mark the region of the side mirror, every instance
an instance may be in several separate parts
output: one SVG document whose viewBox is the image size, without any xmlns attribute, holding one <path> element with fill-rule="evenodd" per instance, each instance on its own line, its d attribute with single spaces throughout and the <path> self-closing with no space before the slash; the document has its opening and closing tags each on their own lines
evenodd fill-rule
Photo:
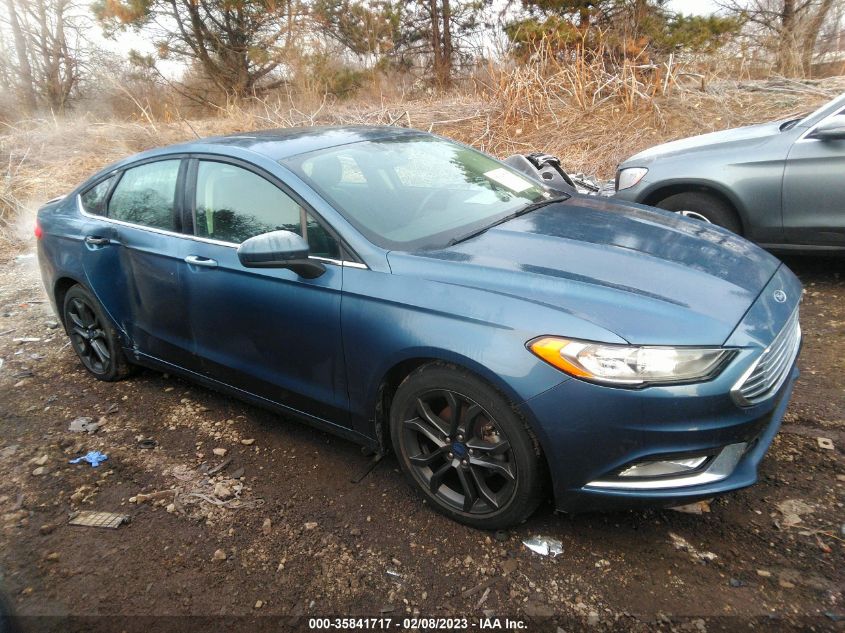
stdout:
<svg viewBox="0 0 845 633">
<path fill-rule="evenodd" d="M 280 230 L 259 235 L 246 240 L 237 248 L 238 259 L 245 268 L 287 268 L 292 270 L 302 277 L 308 279 L 312 279 L 320 276 L 325 272 L 325 268 L 321 263 L 308 259 L 309 249 L 307 242 L 299 235 L 290 231 Z"/>
<path fill-rule="evenodd" d="M 825 140 L 845 140 L 845 115 L 840 114 L 832 117 L 814 129 L 808 136 L 810 138 Z"/>
</svg>

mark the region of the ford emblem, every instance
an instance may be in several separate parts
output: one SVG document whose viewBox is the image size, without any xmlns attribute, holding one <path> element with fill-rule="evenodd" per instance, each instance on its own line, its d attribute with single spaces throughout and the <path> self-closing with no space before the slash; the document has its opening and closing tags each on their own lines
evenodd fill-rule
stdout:
<svg viewBox="0 0 845 633">
<path fill-rule="evenodd" d="M 779 289 L 774 292 L 773 295 L 774 300 L 779 303 L 785 303 L 787 299 L 787 295 L 784 291 Z"/>
</svg>

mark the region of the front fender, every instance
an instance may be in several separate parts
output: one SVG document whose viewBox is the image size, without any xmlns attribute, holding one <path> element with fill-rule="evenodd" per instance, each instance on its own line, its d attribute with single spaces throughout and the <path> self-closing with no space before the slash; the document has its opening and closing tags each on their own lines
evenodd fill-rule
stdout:
<svg viewBox="0 0 845 633">
<path fill-rule="evenodd" d="M 433 283 L 422 279 L 348 268 L 344 272 L 344 290 L 341 309 L 344 352 L 347 370 L 347 386 L 353 423 L 358 431 L 371 437 L 375 437 L 374 418 L 381 387 L 386 375 L 399 364 L 414 359 L 431 359 L 454 363 L 475 373 L 501 391 L 515 405 L 567 380 L 567 376 L 539 359 L 526 349 L 525 343 L 537 335 L 532 326 L 536 325 L 536 307 L 525 306 L 521 313 L 502 310 L 512 317 L 508 325 L 485 317 L 483 309 L 470 317 L 465 309 L 470 290 L 440 285 L 435 289 L 428 286 Z M 431 300 L 439 306 L 453 306 L 452 311 L 433 307 Z M 421 304 L 424 297 L 428 305 Z"/>
</svg>

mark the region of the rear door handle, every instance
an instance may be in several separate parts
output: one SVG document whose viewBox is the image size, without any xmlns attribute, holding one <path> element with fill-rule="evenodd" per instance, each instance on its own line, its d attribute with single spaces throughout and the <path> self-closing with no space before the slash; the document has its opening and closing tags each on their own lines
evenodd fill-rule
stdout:
<svg viewBox="0 0 845 633">
<path fill-rule="evenodd" d="M 218 264 L 216 260 L 204 257 L 193 255 L 188 255 L 184 260 L 187 264 L 197 266 L 203 267 L 216 268 Z"/>
<path fill-rule="evenodd" d="M 93 235 L 89 235 L 84 238 L 85 244 L 93 246 L 102 246 L 110 244 L 110 240 L 111 239 Z"/>
</svg>

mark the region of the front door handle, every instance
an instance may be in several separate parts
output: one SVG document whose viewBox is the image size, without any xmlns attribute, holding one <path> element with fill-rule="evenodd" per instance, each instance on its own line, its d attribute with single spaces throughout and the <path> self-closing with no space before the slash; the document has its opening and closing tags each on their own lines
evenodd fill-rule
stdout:
<svg viewBox="0 0 845 633">
<path fill-rule="evenodd" d="M 102 246 L 110 244 L 109 238 L 102 237 L 93 235 L 89 235 L 84 238 L 85 244 L 92 246 Z"/>
<path fill-rule="evenodd" d="M 188 255 L 184 260 L 187 264 L 196 266 L 214 268 L 218 265 L 216 260 L 200 256 L 192 255 Z"/>
</svg>

